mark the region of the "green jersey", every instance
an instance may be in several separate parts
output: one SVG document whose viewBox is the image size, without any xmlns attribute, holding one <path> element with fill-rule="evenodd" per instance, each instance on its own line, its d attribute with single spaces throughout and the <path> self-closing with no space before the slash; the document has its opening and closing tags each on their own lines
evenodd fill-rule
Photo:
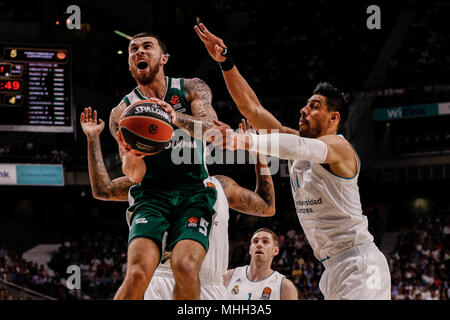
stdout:
<svg viewBox="0 0 450 320">
<path fill-rule="evenodd" d="M 204 141 L 192 138 L 187 132 L 174 126 L 174 135 L 170 143 L 164 150 L 157 154 L 144 157 L 146 168 L 146 174 L 141 184 L 134 186 L 133 189 L 149 186 L 180 186 L 187 185 L 202 184 L 203 180 L 209 176 L 206 166 L 205 152 L 206 146 Z M 192 115 L 190 104 L 186 98 L 183 78 L 176 78 L 166 77 L 167 87 L 165 95 L 163 100 L 171 105 L 175 111 L 187 114 Z M 133 91 L 122 99 L 128 106 L 142 100 L 149 100 L 139 90 L 137 86 Z"/>
</svg>

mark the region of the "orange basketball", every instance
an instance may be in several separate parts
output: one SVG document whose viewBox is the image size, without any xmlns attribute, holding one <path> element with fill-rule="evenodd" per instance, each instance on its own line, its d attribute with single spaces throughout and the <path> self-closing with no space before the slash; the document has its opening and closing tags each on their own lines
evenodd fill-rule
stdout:
<svg viewBox="0 0 450 320">
<path fill-rule="evenodd" d="M 119 122 L 119 128 L 125 141 L 133 149 L 147 155 L 152 155 L 160 152 L 169 144 L 173 134 L 173 128 L 170 115 L 159 106 L 149 100 L 142 100 L 131 105 L 125 109 Z"/>
</svg>

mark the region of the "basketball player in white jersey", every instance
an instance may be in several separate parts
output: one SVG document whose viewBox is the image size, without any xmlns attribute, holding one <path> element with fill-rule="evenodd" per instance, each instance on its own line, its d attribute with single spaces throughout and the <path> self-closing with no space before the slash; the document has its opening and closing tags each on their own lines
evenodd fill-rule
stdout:
<svg viewBox="0 0 450 320">
<path fill-rule="evenodd" d="M 261 228 L 253 233 L 251 239 L 249 253 L 251 257 L 250 265 L 235 268 L 227 271 L 224 276 L 224 284 L 226 287 L 227 299 L 232 300 L 298 300 L 298 293 L 294 284 L 283 275 L 271 268 L 272 262 L 279 251 L 277 235 L 269 229 L 265 228 Z"/>
<path fill-rule="evenodd" d="M 226 299 L 223 275 L 227 271 L 229 251 L 228 246 L 228 229 L 229 207 L 237 211 L 251 215 L 255 215 L 263 217 L 269 217 L 275 215 L 274 189 L 271 175 L 262 175 L 261 172 L 268 167 L 263 157 L 258 157 L 255 166 L 257 181 L 257 190 L 253 192 L 240 186 L 232 179 L 226 176 L 218 175 L 205 179 L 205 185 L 214 186 L 217 191 L 217 200 L 214 207 L 216 213 L 209 237 L 210 247 L 201 266 L 199 274 L 201 285 L 200 300 Z M 97 119 L 97 113 L 90 108 L 85 108 L 80 118 L 82 128 L 87 137 L 88 147 L 88 166 L 93 195 L 96 199 L 114 201 L 128 201 L 128 189 L 135 184 L 126 177 L 120 177 L 112 181 L 105 167 L 102 155 L 99 136 L 104 128 L 104 123 L 101 119 Z M 175 282 L 169 259 L 170 253 L 166 252 L 163 256 L 162 261 L 156 269 L 144 296 L 145 300 L 171 300 Z M 248 129 L 248 123 L 244 122 L 239 127 L 244 131 Z M 127 222 L 130 226 L 130 216 L 127 214 Z"/>
<path fill-rule="evenodd" d="M 241 114 L 247 118 L 256 130 L 268 129 L 270 134 L 262 135 L 235 133 L 230 130 L 229 126 L 215 122 L 224 139 L 217 139 L 215 143 L 225 142 L 223 146 L 232 150 L 240 148 L 289 160 L 289 168 L 292 194 L 300 223 L 317 259 L 324 264 L 325 270 L 318 285 L 326 299 L 391 299 L 391 284 L 389 268 L 385 257 L 373 242 L 373 236 L 369 233 L 367 217 L 362 214 L 359 191 L 357 181 L 360 168 L 359 158 L 350 143 L 341 135 L 336 134 L 346 114 L 346 100 L 343 93 L 328 83 L 319 83 L 311 96 L 300 112 L 299 131 L 282 125 L 271 113 L 262 106 L 254 92 L 235 66 L 223 41 L 208 31 L 204 24 L 193 27 L 212 58 L 220 63 L 227 87 Z"/>
</svg>

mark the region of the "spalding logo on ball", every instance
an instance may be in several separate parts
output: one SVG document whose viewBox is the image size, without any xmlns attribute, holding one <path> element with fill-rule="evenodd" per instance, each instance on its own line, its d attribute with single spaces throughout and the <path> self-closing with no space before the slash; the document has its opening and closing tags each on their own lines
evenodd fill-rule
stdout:
<svg viewBox="0 0 450 320">
<path fill-rule="evenodd" d="M 153 155 L 159 153 L 169 144 L 173 134 L 173 129 L 170 115 L 164 111 L 161 107 L 149 100 L 143 100 L 135 103 L 126 108 L 122 114 L 119 123 L 119 128 L 125 141 L 133 149 L 147 155 Z"/>
</svg>

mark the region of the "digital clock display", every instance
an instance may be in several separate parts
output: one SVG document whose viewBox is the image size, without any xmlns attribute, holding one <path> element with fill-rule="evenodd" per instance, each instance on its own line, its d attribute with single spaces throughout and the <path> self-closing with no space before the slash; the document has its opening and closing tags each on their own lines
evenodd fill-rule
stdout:
<svg viewBox="0 0 450 320">
<path fill-rule="evenodd" d="M 70 64 L 71 56 L 69 48 L 58 47 L 54 48 L 39 46 L 16 46 L 8 44 L 0 43 L 0 109 L 2 116 L 0 120 L 0 131 L 39 132 L 73 132 L 74 121 L 72 101 L 71 72 Z"/>
<path fill-rule="evenodd" d="M 20 92 L 22 88 L 21 81 L 22 80 L 0 80 L 0 92 Z"/>
</svg>

